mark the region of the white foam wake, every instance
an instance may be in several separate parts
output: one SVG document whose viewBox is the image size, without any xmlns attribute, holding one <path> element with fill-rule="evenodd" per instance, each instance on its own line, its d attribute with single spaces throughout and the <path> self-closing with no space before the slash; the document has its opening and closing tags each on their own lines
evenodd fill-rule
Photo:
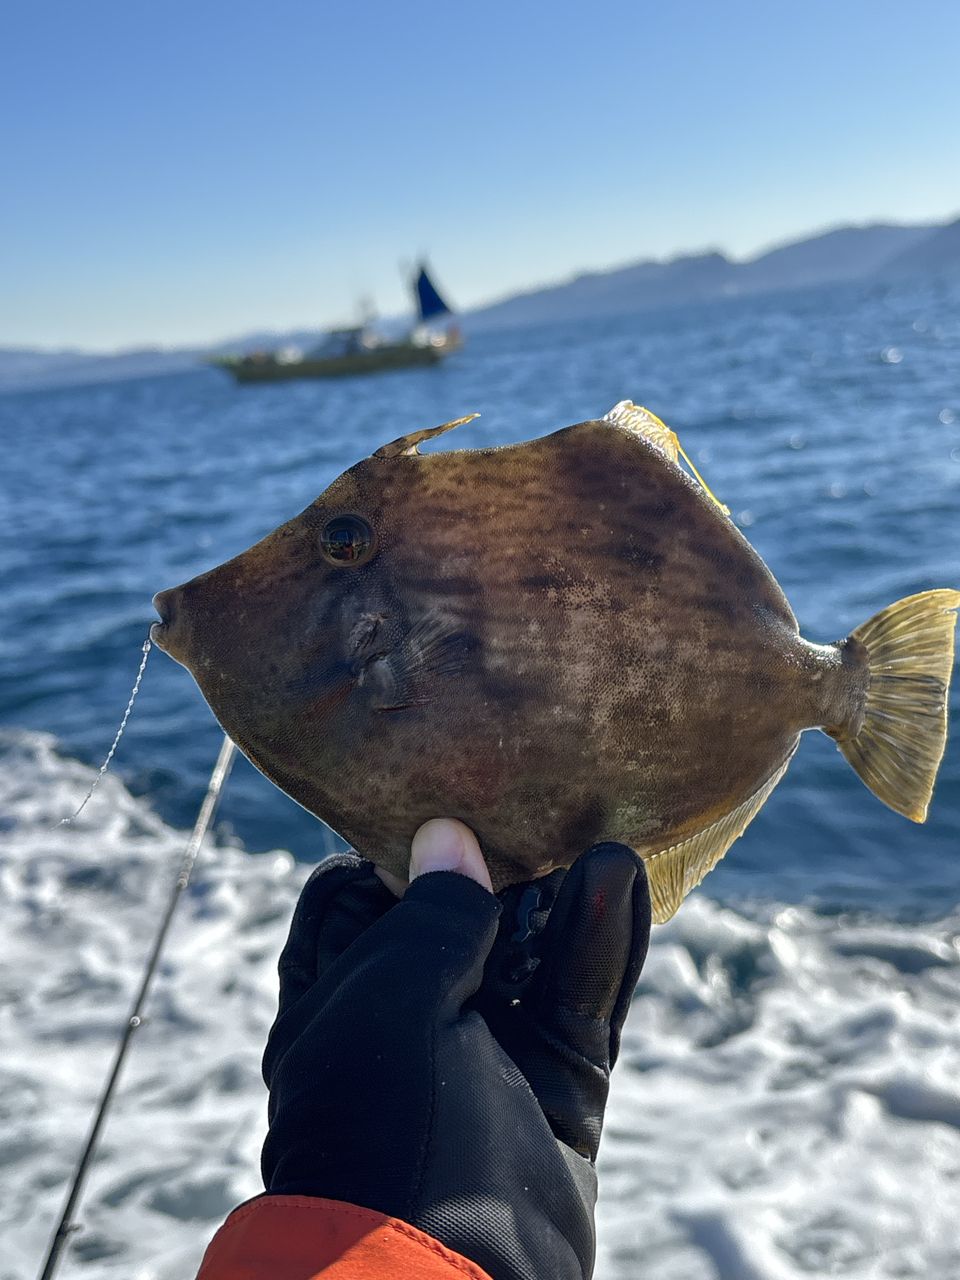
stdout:
<svg viewBox="0 0 960 1280">
<path fill-rule="evenodd" d="M 845 922 L 787 908 L 754 919 L 717 907 L 700 891 L 655 935 L 615 1077 L 602 1153 L 598 1280 L 797 1280 L 801 1277 L 948 1277 L 960 1274 L 955 1209 L 960 1180 L 960 957 L 957 918 L 932 926 Z M 93 771 L 57 755 L 52 738 L 19 732 L 0 738 L 0 814 L 6 830 L 0 867 L 0 1236 L 0 1280 L 27 1280 L 38 1269 L 163 900 L 185 841 L 109 775 L 74 827 L 55 826 L 87 790 Z M 239 848 L 207 845 L 177 923 L 93 1170 L 81 1217 L 84 1225 L 64 1263 L 63 1276 L 180 1280 L 193 1274 L 209 1236 L 233 1205 L 256 1192 L 265 1107 L 258 1060 L 275 1009 L 275 963 L 306 868 L 284 853 L 252 857 Z"/>
</svg>

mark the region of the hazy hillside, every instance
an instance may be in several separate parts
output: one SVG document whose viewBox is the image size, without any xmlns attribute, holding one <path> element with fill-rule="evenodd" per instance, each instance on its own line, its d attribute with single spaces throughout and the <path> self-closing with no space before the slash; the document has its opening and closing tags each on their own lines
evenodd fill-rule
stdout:
<svg viewBox="0 0 960 1280">
<path fill-rule="evenodd" d="M 929 225 L 909 226 L 877 224 L 870 226 L 837 228 L 814 237 L 775 248 L 737 266 L 737 289 L 748 292 L 809 287 L 821 284 L 866 278 L 879 270 L 896 255 L 911 249 L 930 236 L 934 230 Z"/>
<path fill-rule="evenodd" d="M 664 262 L 647 261 L 609 271 L 583 274 L 567 282 L 522 293 L 469 313 L 466 318 L 467 330 L 504 326 L 510 326 L 629 312 L 645 306 L 693 301 L 729 291 L 737 267 L 719 251 L 700 255 L 684 256 Z"/>
<path fill-rule="evenodd" d="M 177 372 L 195 366 L 201 358 L 201 352 L 184 348 L 165 350 L 157 348 L 136 349 L 115 354 L 94 354 L 72 351 L 48 351 L 0 347 L 0 389 L 29 389 L 35 387 L 75 386 L 102 381 L 158 375 Z"/>
<path fill-rule="evenodd" d="M 840 228 L 794 243 L 780 246 L 745 262 L 733 262 L 720 253 L 681 257 L 664 262 L 645 262 L 585 276 L 506 299 L 470 314 L 467 327 L 479 329 L 629 312 L 710 298 L 774 291 L 869 278 L 899 254 L 920 248 L 938 227 L 880 225 Z"/>
<path fill-rule="evenodd" d="M 12 389 L 38 387 L 76 386 L 100 381 L 169 374 L 200 366 L 207 357 L 230 353 L 240 353 L 292 345 L 307 349 L 323 336 L 319 330 L 288 332 L 264 331 L 225 341 L 206 348 L 143 348 L 112 354 L 94 354 L 77 351 L 46 351 L 23 348 L 0 348 L 0 388 Z"/>
<path fill-rule="evenodd" d="M 953 280 L 960 279 L 960 219 L 938 229 L 885 264 L 882 274 L 892 278 L 916 275 L 936 275 Z"/>
<path fill-rule="evenodd" d="M 36 376 L 62 370 L 78 369 L 89 363 L 92 358 L 80 351 L 42 351 L 29 348 L 0 348 L 0 383 L 18 380 L 28 380 Z"/>
<path fill-rule="evenodd" d="M 273 350 L 283 346 L 296 346 L 303 350 L 308 350 L 319 343 L 324 338 L 324 331 L 316 328 L 285 331 L 263 330 L 222 341 L 206 349 L 206 353 L 211 355 L 232 354 L 240 354 L 258 351 Z"/>
</svg>

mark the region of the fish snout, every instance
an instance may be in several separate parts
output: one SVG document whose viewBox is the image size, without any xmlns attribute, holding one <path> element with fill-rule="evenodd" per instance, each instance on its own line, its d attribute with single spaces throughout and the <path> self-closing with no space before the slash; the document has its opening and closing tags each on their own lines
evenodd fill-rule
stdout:
<svg viewBox="0 0 960 1280">
<path fill-rule="evenodd" d="M 159 592 L 153 598 L 153 605 L 161 620 L 150 627 L 150 639 L 161 649 L 180 661 L 185 638 L 184 588 L 180 586 Z"/>
</svg>

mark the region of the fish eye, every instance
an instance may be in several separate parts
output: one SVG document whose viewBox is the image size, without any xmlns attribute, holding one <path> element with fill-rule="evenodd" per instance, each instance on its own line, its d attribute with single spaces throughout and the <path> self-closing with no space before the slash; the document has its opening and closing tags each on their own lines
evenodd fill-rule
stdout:
<svg viewBox="0 0 960 1280">
<path fill-rule="evenodd" d="M 353 515 L 341 515 L 333 518 L 326 523 L 320 534 L 320 542 L 323 553 L 327 560 L 338 566 L 347 565 L 356 567 L 370 559 L 374 550 L 374 533 L 369 524 L 360 517 Z"/>
</svg>

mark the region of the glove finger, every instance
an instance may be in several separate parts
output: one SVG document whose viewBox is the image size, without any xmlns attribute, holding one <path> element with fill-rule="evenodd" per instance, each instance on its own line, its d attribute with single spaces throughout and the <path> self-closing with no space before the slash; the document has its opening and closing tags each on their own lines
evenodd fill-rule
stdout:
<svg viewBox="0 0 960 1280">
<path fill-rule="evenodd" d="M 347 855 L 330 868 L 319 867 L 302 893 L 281 962 L 281 1008 L 270 1032 L 262 1062 L 263 1075 L 268 1087 L 285 1055 L 331 1007 L 345 1005 L 362 1012 L 364 1018 L 380 1025 L 385 1041 L 394 1034 L 408 1043 L 429 1036 L 430 1026 L 441 1019 L 455 1020 L 466 998 L 478 988 L 485 961 L 495 934 L 500 907 L 494 895 L 468 876 L 441 870 L 418 875 L 399 902 L 373 873 L 372 865 Z"/>
<path fill-rule="evenodd" d="M 450 871 L 436 871 L 417 876 L 404 895 L 327 968 L 322 976 L 274 1026 L 270 1040 L 288 1046 L 294 1037 L 340 1008 L 361 1011 L 364 1021 L 378 1026 L 385 1045 L 394 1033 L 409 1047 L 433 1036 L 429 1028 L 458 1019 L 463 1005 L 480 984 L 484 964 L 494 938 L 501 905 L 494 896 L 468 877 Z"/>
<path fill-rule="evenodd" d="M 313 871 L 302 891 L 295 910 L 288 938 L 279 961 L 280 991 L 279 1014 L 285 1014 L 342 953 L 395 903 L 396 899 L 376 876 L 373 863 L 352 852 L 328 857 Z"/>
<path fill-rule="evenodd" d="M 643 861 L 625 845 L 609 842 L 591 847 L 573 866 L 562 883 L 537 949 L 541 962 L 531 981 L 525 1002 L 542 1027 L 584 1058 L 608 1071 L 618 1056 L 621 1030 L 648 950 L 651 919 L 649 891 Z"/>
<path fill-rule="evenodd" d="M 313 1015 L 313 1003 L 310 998 L 320 979 L 368 929 L 372 927 L 397 900 L 374 874 L 374 864 L 352 852 L 327 857 L 314 870 L 304 886 L 295 909 L 290 931 L 279 961 L 279 1008 L 268 1036 L 262 1060 L 262 1075 L 268 1085 L 281 1058 L 301 1034 Z"/>
<path fill-rule="evenodd" d="M 504 920 L 475 1005 L 497 1040 L 527 1079 L 557 1140 L 593 1161 L 599 1146 L 611 1067 L 618 1053 L 620 1033 L 646 952 L 650 925 L 649 898 L 642 861 L 624 845 L 606 844 L 589 849 L 565 875 L 558 873 L 505 892 Z"/>
<path fill-rule="evenodd" d="M 442 869 L 418 875 L 393 909 L 373 926 L 358 949 L 363 949 L 364 961 L 357 978 L 367 991 L 375 992 L 380 1002 L 405 1008 L 412 1015 L 455 1018 L 480 985 L 484 965 L 494 940 L 501 905 L 494 895 L 467 876 Z"/>
</svg>

